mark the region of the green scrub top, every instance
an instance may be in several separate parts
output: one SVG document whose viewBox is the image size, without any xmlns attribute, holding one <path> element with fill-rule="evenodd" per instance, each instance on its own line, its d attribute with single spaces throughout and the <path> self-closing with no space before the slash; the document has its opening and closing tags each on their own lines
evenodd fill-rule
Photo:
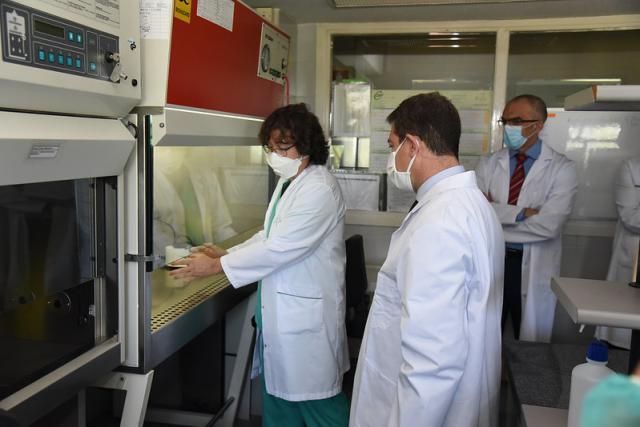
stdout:
<svg viewBox="0 0 640 427">
<path fill-rule="evenodd" d="M 277 196 L 277 198 L 272 209 L 270 213 L 268 223 L 267 221 L 266 237 L 268 238 L 274 217 L 280 200 L 282 196 L 290 184 L 292 182 L 288 181 L 283 184 L 281 192 Z M 256 325 L 258 329 L 262 329 L 261 297 L 262 285 L 262 281 L 258 281 L 258 293 L 256 301 L 255 315 L 255 319 Z"/>
</svg>

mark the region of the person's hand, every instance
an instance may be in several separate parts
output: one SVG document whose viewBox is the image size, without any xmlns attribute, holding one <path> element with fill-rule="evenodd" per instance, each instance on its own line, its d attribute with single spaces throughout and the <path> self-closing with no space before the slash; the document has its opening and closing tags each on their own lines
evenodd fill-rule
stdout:
<svg viewBox="0 0 640 427">
<path fill-rule="evenodd" d="M 530 217 L 538 214 L 539 212 L 539 210 L 538 209 L 530 208 L 525 208 L 524 210 L 524 214 L 525 218 L 529 218 Z"/>
<path fill-rule="evenodd" d="M 170 272 L 170 276 L 176 279 L 190 281 L 197 278 L 209 276 L 223 272 L 220 260 L 219 258 L 213 258 L 201 252 L 196 252 L 181 261 L 185 266 Z"/>
<path fill-rule="evenodd" d="M 191 248 L 192 253 L 202 253 L 211 258 L 219 258 L 227 254 L 227 251 L 211 243 L 205 243 L 202 245 Z"/>
</svg>

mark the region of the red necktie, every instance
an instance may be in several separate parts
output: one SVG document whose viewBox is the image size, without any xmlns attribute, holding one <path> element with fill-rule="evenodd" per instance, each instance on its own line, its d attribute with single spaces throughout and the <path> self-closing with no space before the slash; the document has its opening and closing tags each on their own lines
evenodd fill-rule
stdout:
<svg viewBox="0 0 640 427">
<path fill-rule="evenodd" d="M 525 174 L 524 163 L 527 157 L 525 154 L 517 154 L 517 163 L 514 171 L 511 177 L 509 191 L 508 204 L 516 206 L 520 192 L 525 179 Z"/>
</svg>

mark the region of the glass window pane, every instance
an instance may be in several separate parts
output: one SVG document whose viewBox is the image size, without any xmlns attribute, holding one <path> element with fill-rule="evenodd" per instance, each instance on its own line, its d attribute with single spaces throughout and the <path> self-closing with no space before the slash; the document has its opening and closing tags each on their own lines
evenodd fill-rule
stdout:
<svg viewBox="0 0 640 427">
<path fill-rule="evenodd" d="M 0 257 L 0 400 L 74 358 L 94 345 L 94 324 L 89 308 L 93 301 L 94 218 L 92 181 L 87 179 L 4 186 L 0 187 Z"/>
<path fill-rule="evenodd" d="M 208 243 L 213 243 L 224 248 L 232 246 L 245 240 L 262 226 L 268 202 L 268 171 L 261 146 L 243 147 L 154 147 L 154 173 L 153 242 L 156 270 L 152 275 L 152 317 L 196 293 L 208 285 L 206 280 L 187 283 L 170 278 L 164 264 L 189 253 L 189 247 Z"/>
<path fill-rule="evenodd" d="M 370 119 L 369 134 L 336 133 L 336 129 L 345 128 L 349 126 L 338 126 L 333 128 L 332 141 L 338 145 L 332 152 L 332 166 L 366 168 L 371 173 L 384 173 L 389 152 L 387 140 L 390 127 L 385 118 L 403 100 L 415 94 L 436 91 L 450 98 L 460 112 L 462 123 L 462 132 L 460 148 L 460 160 L 469 170 L 474 167 L 480 155 L 488 153 L 490 142 L 490 124 L 493 89 L 496 35 L 492 33 L 451 33 L 396 35 L 334 36 L 333 41 L 333 97 L 346 91 L 335 89 L 340 84 L 347 86 L 357 82 L 367 82 L 371 88 Z M 387 210 L 407 211 L 415 196 L 411 194 L 401 195 L 390 194 L 398 190 L 388 185 Z M 357 121 L 358 117 L 332 117 L 334 123 L 348 124 Z M 347 90 L 344 101 L 333 99 L 332 106 L 349 105 L 349 94 Z M 348 108 L 333 109 L 332 114 L 346 114 Z M 355 165 L 352 159 L 358 153 Z M 352 141 L 357 139 L 357 144 L 353 146 Z"/>
<path fill-rule="evenodd" d="M 546 33 L 514 33 L 510 39 L 507 97 L 509 99 L 519 94 L 530 93 L 542 97 L 549 107 L 562 108 L 566 96 L 595 84 L 603 85 L 610 84 L 640 84 L 640 30 L 622 31 L 560 32 Z"/>
</svg>

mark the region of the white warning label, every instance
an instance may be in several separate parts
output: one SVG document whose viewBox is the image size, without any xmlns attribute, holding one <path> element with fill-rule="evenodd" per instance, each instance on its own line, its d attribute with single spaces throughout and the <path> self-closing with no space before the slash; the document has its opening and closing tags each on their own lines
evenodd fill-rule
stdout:
<svg viewBox="0 0 640 427">
<path fill-rule="evenodd" d="M 42 0 L 46 3 L 51 4 L 65 10 L 90 18 L 91 20 L 116 27 L 120 26 L 120 0 Z"/>
</svg>

